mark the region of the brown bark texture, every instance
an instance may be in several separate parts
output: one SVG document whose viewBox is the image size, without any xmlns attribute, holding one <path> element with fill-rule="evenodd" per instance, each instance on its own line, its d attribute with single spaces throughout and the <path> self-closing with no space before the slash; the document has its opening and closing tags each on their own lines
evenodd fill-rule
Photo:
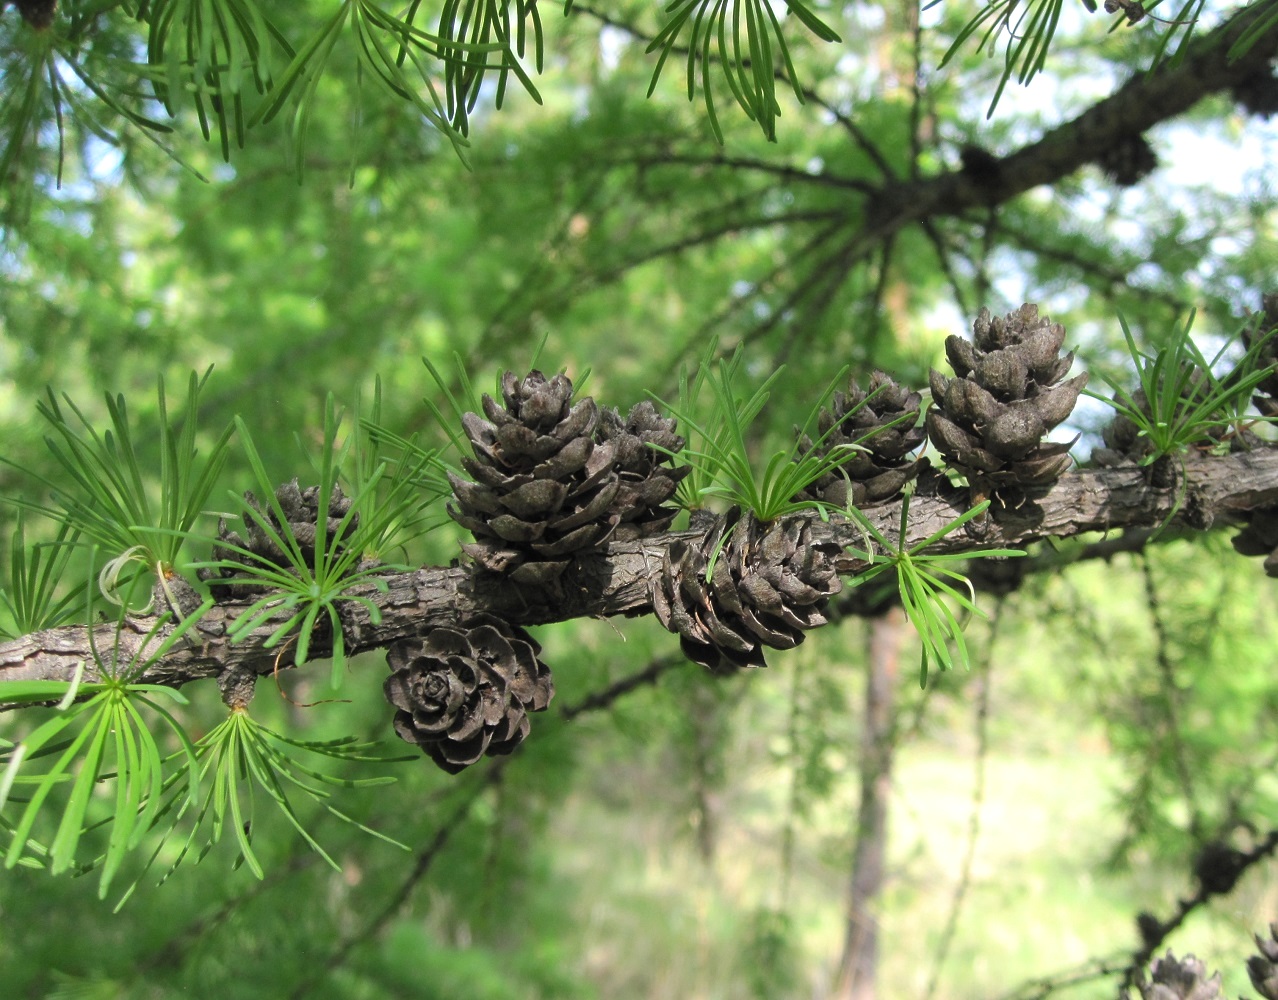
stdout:
<svg viewBox="0 0 1278 1000">
<path fill-rule="evenodd" d="M 1087 534 L 1145 530 L 1167 523 L 1168 529 L 1205 531 L 1215 525 L 1239 523 L 1255 510 L 1278 506 L 1278 449 L 1263 447 L 1226 456 L 1190 455 L 1175 484 L 1164 489 L 1149 485 L 1145 471 L 1136 466 L 1074 471 L 1040 495 L 1014 508 L 992 507 L 987 517 L 943 538 L 933 551 L 959 552 L 998 547 L 1022 547 L 1048 538 L 1064 540 Z M 576 558 L 556 588 L 533 590 L 469 566 L 431 567 L 384 576 L 385 593 L 367 585 L 357 591 L 377 604 L 382 618 L 376 625 L 367 609 L 350 602 L 342 604 L 346 650 L 352 654 L 371 650 L 479 612 L 488 612 L 514 624 L 534 625 L 587 617 L 638 616 L 652 613 L 652 588 L 660 574 L 664 550 L 675 539 L 696 537 L 690 532 L 668 532 L 639 541 L 616 544 Z M 0 680 L 71 680 L 83 661 L 87 680 L 98 677 L 98 657 L 128 660 L 158 646 L 167 632 L 155 628 L 158 613 L 128 617 L 118 632 L 115 623 L 55 628 L 0 644 Z M 202 679 L 266 673 L 293 665 L 289 643 L 266 646 L 274 627 L 269 622 L 234 645 L 226 639 L 227 626 L 249 604 L 248 600 L 218 602 L 178 644 L 145 669 L 140 681 L 176 686 Z M 971 507 L 968 490 L 949 486 L 938 476 L 911 501 L 905 545 L 914 545 L 936 533 Z M 863 549 L 868 539 L 854 521 L 835 516 L 815 529 L 846 546 Z M 902 508 L 897 501 L 863 511 L 886 537 L 897 539 Z M 849 553 L 841 559 L 839 570 L 853 580 L 867 563 Z M 312 644 L 312 658 L 322 658 L 331 651 L 331 638 L 318 631 Z M 189 607 L 179 580 L 169 585 L 180 604 Z"/>
</svg>

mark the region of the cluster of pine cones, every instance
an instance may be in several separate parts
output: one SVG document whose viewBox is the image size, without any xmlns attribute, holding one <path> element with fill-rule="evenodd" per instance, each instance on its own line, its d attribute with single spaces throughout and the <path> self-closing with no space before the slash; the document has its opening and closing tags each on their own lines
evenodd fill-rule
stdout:
<svg viewBox="0 0 1278 1000">
<path fill-rule="evenodd" d="M 484 396 L 481 414 L 467 414 L 462 423 L 475 457 L 462 461 L 469 479 L 453 476 L 451 516 L 475 537 L 463 547 L 480 568 L 527 587 L 553 589 L 573 559 L 616 541 L 637 539 L 667 530 L 677 510 L 668 504 L 689 469 L 671 464 L 682 444 L 673 420 L 662 418 L 650 403 L 639 404 L 627 417 L 574 394 L 569 378 L 533 372 L 521 380 L 508 371 L 501 381 L 501 400 Z M 1065 330 L 1027 306 L 996 320 L 983 310 L 975 326 L 975 344 L 953 337 L 945 347 L 956 377 L 932 376 L 934 406 L 923 424 L 921 394 L 903 388 L 882 372 L 875 372 L 864 389 L 853 379 L 820 416 L 818 441 L 801 440 L 802 451 L 845 455 L 838 468 L 810 485 L 797 498 L 833 506 L 877 504 L 895 499 L 928 463 L 916 454 L 929 437 L 948 462 L 986 493 L 1017 494 L 1047 487 L 1069 466 L 1068 443 L 1043 443 L 1042 437 L 1070 413 L 1087 376 L 1062 382 L 1073 356 L 1061 353 Z M 842 588 L 835 564 L 841 550 L 832 529 L 815 516 L 761 524 L 751 513 L 735 510 L 698 519 L 699 535 L 677 539 L 668 546 L 651 594 L 656 617 L 679 638 L 688 658 L 720 673 L 764 664 L 763 648 L 791 649 L 810 630 L 826 622 L 826 602 Z M 405 712 L 405 686 L 399 685 L 396 704 Z"/>
<path fill-rule="evenodd" d="M 612 544 L 662 534 L 679 512 L 672 500 L 690 469 L 675 462 L 684 440 L 651 403 L 640 403 L 625 416 L 575 392 L 568 377 L 533 371 L 522 379 L 508 371 L 500 381 L 500 400 L 484 395 L 480 413 L 465 413 L 462 426 L 474 456 L 461 460 L 468 478 L 452 474 L 450 515 L 474 537 L 462 546 L 480 572 L 503 576 L 534 600 L 554 594 L 572 562 Z M 1088 375 L 1067 379 L 1074 355 L 1062 352 L 1065 330 L 1027 304 L 1001 318 L 981 310 L 970 340 L 949 336 L 944 346 L 953 376 L 930 373 L 932 404 L 923 419 L 922 397 L 876 371 L 864 388 L 852 379 L 819 416 L 817 441 L 801 438 L 801 454 L 839 455 L 839 465 L 793 499 L 835 507 L 892 502 L 928 465 L 917 451 L 929 440 L 948 465 L 966 478 L 973 493 L 1012 505 L 1046 490 L 1070 466 L 1070 443 L 1043 440 L 1072 411 Z M 827 622 L 827 601 L 842 589 L 836 566 L 842 551 L 834 529 L 815 515 L 764 523 L 736 508 L 720 515 L 698 512 L 693 531 L 668 543 L 652 586 L 653 611 L 690 659 L 718 673 L 764 664 L 763 648 L 792 649 L 807 631 Z M 529 733 L 529 714 L 547 708 L 554 686 L 535 641 L 518 627 L 483 614 L 392 645 L 385 694 L 396 710 L 395 731 L 452 773 L 487 755 L 510 753 Z M 235 564 L 290 565 L 271 536 L 283 528 L 277 507 L 306 559 L 314 559 L 319 503 L 317 487 L 302 489 L 295 479 L 276 490 L 275 505 L 248 500 L 274 532 L 249 523 L 246 538 L 221 523 L 214 557 L 231 566 L 208 575 L 209 582 L 240 598 L 257 592 L 252 584 L 235 582 Z M 1278 515 L 1277 511 L 1259 513 L 1235 543 L 1241 551 L 1267 555 L 1266 569 L 1278 576 Z M 335 489 L 330 499 L 326 535 L 338 549 L 357 524 L 348 499 Z M 1262 413 L 1278 413 L 1278 377 L 1260 385 Z M 1258 331 L 1278 326 L 1278 296 L 1270 296 Z"/>
</svg>

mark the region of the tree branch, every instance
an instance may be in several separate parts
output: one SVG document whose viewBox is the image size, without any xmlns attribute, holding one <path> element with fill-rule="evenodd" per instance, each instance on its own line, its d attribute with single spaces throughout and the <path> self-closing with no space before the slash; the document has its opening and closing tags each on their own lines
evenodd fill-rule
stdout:
<svg viewBox="0 0 1278 1000">
<path fill-rule="evenodd" d="M 430 567 L 384 576 L 385 593 L 367 585 L 357 591 L 378 605 L 381 620 L 375 624 L 368 610 L 351 601 L 342 605 L 348 652 L 370 651 L 477 612 L 489 612 L 516 624 L 535 625 L 577 618 L 651 614 L 651 588 L 659 576 L 666 546 L 676 539 L 696 539 L 693 532 L 673 532 L 579 556 L 562 578 L 558 592 L 530 590 L 470 566 Z M 1168 525 L 1204 530 L 1219 522 L 1237 522 L 1250 511 L 1278 505 L 1278 449 L 1263 448 L 1222 457 L 1189 457 L 1182 483 L 1174 489 L 1154 489 L 1136 467 L 1082 470 L 1067 475 L 1041 497 L 1015 508 L 994 509 L 981 525 L 948 535 L 935 546 L 936 551 L 961 552 L 993 547 L 1022 547 L 1047 538 L 1065 539 L 1092 532 L 1157 527 L 1173 515 Z M 70 680 L 83 661 L 87 681 L 99 678 L 98 655 L 115 649 L 119 658 L 145 660 L 166 635 L 152 615 L 136 615 L 122 622 L 51 629 L 0 645 L 0 680 Z M 242 600 L 218 603 L 175 648 L 146 667 L 138 680 L 175 686 L 244 669 L 260 675 L 294 665 L 290 643 L 266 646 L 275 625 L 269 622 L 233 646 L 226 638 L 227 625 L 250 603 Z M 934 475 L 912 500 L 906 545 L 917 544 L 942 529 L 970 507 L 968 492 Z M 889 503 L 863 511 L 886 537 L 897 537 L 901 505 Z M 853 521 L 835 517 L 823 530 L 843 545 L 863 548 L 866 539 Z M 331 638 L 317 631 L 311 646 L 314 658 L 330 653 Z M 853 575 L 866 567 L 849 553 L 839 565 L 840 572 Z"/>
</svg>

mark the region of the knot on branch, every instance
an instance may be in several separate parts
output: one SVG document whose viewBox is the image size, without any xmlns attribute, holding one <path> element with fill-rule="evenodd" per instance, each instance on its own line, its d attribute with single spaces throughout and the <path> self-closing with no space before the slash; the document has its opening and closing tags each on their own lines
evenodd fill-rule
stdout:
<svg viewBox="0 0 1278 1000">
<path fill-rule="evenodd" d="M 383 684 L 386 698 L 397 710 L 393 724 L 400 738 L 419 747 L 442 769 L 454 775 L 486 755 L 510 754 L 531 731 L 527 713 L 546 710 L 555 692 L 550 670 L 539 658 L 540 646 L 524 631 L 490 615 L 478 615 L 464 625 L 432 629 L 426 636 L 400 640 L 388 649 L 388 664 L 392 672 Z"/>
<path fill-rule="evenodd" d="M 763 645 L 785 650 L 803 641 L 805 631 L 828 623 L 824 611 L 828 598 L 842 589 L 835 565 L 841 549 L 828 525 L 820 521 L 795 518 L 764 525 L 735 508 L 725 517 L 717 518 L 712 528 L 696 542 L 677 540 L 667 548 L 661 572 L 653 587 L 653 610 L 666 629 L 679 635 L 685 656 L 715 672 L 728 673 L 745 666 L 764 666 Z"/>
<path fill-rule="evenodd" d="M 673 420 L 660 417 L 652 403 L 639 403 L 624 421 L 615 410 L 600 411 L 590 396 L 573 403 L 572 382 L 562 374 L 549 379 L 536 370 L 522 380 L 509 371 L 502 377 L 502 404 L 485 395 L 482 402 L 487 420 L 472 412 L 463 415 L 463 428 L 476 457 L 461 462 L 475 482 L 449 475 L 456 502 L 448 513 L 476 538 L 462 547 L 482 568 L 507 575 L 517 583 L 544 586 L 557 582 L 573 555 L 593 550 L 614 539 L 630 540 L 665 531 L 678 511 L 665 505 L 689 469 L 671 467 L 667 453 L 683 447 Z"/>
<path fill-rule="evenodd" d="M 1006 497 L 1052 484 L 1070 466 L 1069 450 L 1073 442 L 1043 442 L 1043 436 L 1069 416 L 1088 378 L 1085 373 L 1062 383 L 1073 362 L 1073 353 L 1060 354 L 1065 336 L 1064 326 L 1039 316 L 1035 304 L 1026 304 L 1004 317 L 995 318 L 983 307 L 974 325 L 974 343 L 954 335 L 947 338 L 944 349 L 956 377 L 949 379 L 932 369 L 929 378 L 934 401 L 926 420 L 928 436 L 949 464 L 966 476 L 976 492 Z"/>
<path fill-rule="evenodd" d="M 1105 175 L 1114 183 L 1122 187 L 1131 187 L 1150 174 L 1158 167 L 1157 155 L 1143 134 L 1124 135 L 1106 148 L 1097 159 L 1097 164 Z"/>
</svg>

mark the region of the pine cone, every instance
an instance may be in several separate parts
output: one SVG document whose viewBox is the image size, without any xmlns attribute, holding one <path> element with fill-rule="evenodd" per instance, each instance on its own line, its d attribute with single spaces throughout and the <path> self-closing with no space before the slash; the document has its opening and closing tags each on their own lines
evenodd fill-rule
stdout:
<svg viewBox="0 0 1278 1000">
<path fill-rule="evenodd" d="M 1246 556 L 1265 556 L 1264 568 L 1267 575 L 1278 578 L 1278 508 L 1266 508 L 1254 512 L 1247 524 L 1231 541 L 1237 553 Z"/>
<path fill-rule="evenodd" d="M 436 628 L 424 637 L 399 640 L 389 648 L 387 656 L 392 672 L 383 685 L 386 698 L 397 710 L 393 723 L 399 737 L 418 746 L 442 769 L 456 774 L 485 755 L 509 754 L 525 739 L 531 727 L 526 713 L 545 710 L 553 696 L 553 682 L 548 668 L 538 659 L 539 645 L 525 631 L 485 614 L 471 620 L 466 627 Z"/>
<path fill-rule="evenodd" d="M 1169 950 L 1165 957 L 1153 961 L 1150 968 L 1150 981 L 1146 981 L 1143 975 L 1135 982 L 1142 1000 L 1219 1000 L 1221 993 L 1221 977 L 1219 972 L 1207 979 L 1205 965 L 1191 954 L 1180 960 L 1176 959 Z"/>
<path fill-rule="evenodd" d="M 828 622 L 823 612 L 827 599 L 842 588 L 834 565 L 841 548 L 824 522 L 794 517 L 768 525 L 759 524 L 752 515 L 735 508 L 725 517 L 719 518 L 698 544 L 680 540 L 669 545 L 653 594 L 654 611 L 665 629 L 680 635 L 682 649 L 688 658 L 716 672 L 727 673 L 744 666 L 766 666 L 761 647 L 789 649 L 803 641 L 803 632 Z M 710 582 L 705 579 L 710 552 L 728 530 L 732 536 L 719 554 Z"/>
<path fill-rule="evenodd" d="M 1157 155 L 1143 135 L 1137 134 L 1124 137 L 1108 148 L 1098 158 L 1098 165 L 1108 178 L 1116 184 L 1123 187 L 1133 186 L 1156 169 L 1158 165 Z"/>
<path fill-rule="evenodd" d="M 1263 938 L 1259 935 L 1254 935 L 1259 954 L 1248 957 L 1247 964 L 1248 974 L 1254 988 L 1266 1000 L 1278 1000 L 1278 923 L 1272 923 L 1269 928 L 1270 934 L 1269 938 Z"/>
<path fill-rule="evenodd" d="M 609 461 L 591 461 L 595 449 L 594 432 L 599 418 L 595 400 L 587 397 L 571 405 L 572 384 L 562 373 L 550 379 L 535 370 L 521 381 L 507 371 L 501 381 L 504 406 L 484 394 L 483 405 L 487 420 L 471 412 L 463 415 L 463 427 L 476 456 L 461 462 L 477 483 L 449 475 L 457 503 L 448 507 L 451 517 L 474 534 L 476 541 L 462 546 L 484 569 L 507 574 L 518 583 L 546 585 L 558 579 L 572 554 L 599 546 L 617 527 L 613 504 L 621 485 Z"/>
<path fill-rule="evenodd" d="M 314 566 L 318 531 L 320 489 L 317 485 L 301 490 L 296 477 L 276 489 L 275 497 L 297 544 L 304 563 Z M 283 568 L 293 566 L 293 560 L 255 519 L 247 516 L 243 519 L 248 536 L 247 540 L 229 528 L 225 518 L 219 519 L 218 540 L 249 551 L 258 556 L 256 560 L 236 550 L 215 544 L 212 551 L 213 558 L 249 567 L 259 567 L 264 562 Z M 357 529 L 359 517 L 355 515 L 343 526 L 342 519 L 349 513 L 352 501 L 342 493 L 340 486 L 334 484 L 329 499 L 325 541 L 330 546 L 334 538 L 345 539 Z M 240 572 L 230 566 L 215 570 L 199 570 L 198 576 L 214 586 L 224 586 L 231 597 L 242 597 L 269 591 L 269 587 L 250 584 L 220 584 L 219 581 L 235 577 Z M 286 537 L 272 504 L 260 504 L 250 490 L 244 494 L 246 502 L 266 520 L 277 534 Z"/>
<path fill-rule="evenodd" d="M 663 418 L 651 402 L 645 401 L 634 406 L 624 422 L 616 408 L 606 408 L 601 411 L 596 448 L 589 466 L 610 462 L 621 484 L 611 505 L 619 520 L 611 539 L 625 542 L 666 531 L 679 509 L 662 505 L 675 494 L 679 483 L 692 469 L 687 465 L 674 467 L 669 452 L 679 452 L 685 441 L 675 433 L 676 420 Z"/>
<path fill-rule="evenodd" d="M 821 440 L 819 450 L 823 455 L 840 446 L 856 445 L 838 471 L 828 473 L 805 490 L 799 497 L 847 507 L 850 483 L 852 505 L 862 507 L 888 500 L 897 495 L 909 481 L 916 477 L 925 459 L 908 460 L 904 457 L 924 444 L 926 432 L 918 423 L 922 395 L 903 388 L 880 370 L 871 375 L 868 391 L 862 390 L 853 378 L 849 381 L 847 393 L 835 392 L 830 408 L 822 411 L 818 423 Z M 805 436 L 801 442 L 804 453 L 812 451 L 813 443 Z"/>
<path fill-rule="evenodd" d="M 974 325 L 974 344 L 954 335 L 946 339 L 946 354 L 957 377 L 948 379 L 933 369 L 929 374 L 934 403 L 926 418 L 927 433 L 947 462 L 966 476 L 974 488 L 987 488 L 996 493 L 1050 485 L 1070 466 L 1069 443 L 1041 442 L 1042 437 L 1070 414 L 1088 378 L 1085 373 L 1060 384 L 1073 362 L 1073 353 L 1059 354 L 1065 335 L 1064 327 L 1038 315 L 1036 305 L 1026 304 L 1003 318 L 993 318 L 983 307 Z"/>
</svg>

